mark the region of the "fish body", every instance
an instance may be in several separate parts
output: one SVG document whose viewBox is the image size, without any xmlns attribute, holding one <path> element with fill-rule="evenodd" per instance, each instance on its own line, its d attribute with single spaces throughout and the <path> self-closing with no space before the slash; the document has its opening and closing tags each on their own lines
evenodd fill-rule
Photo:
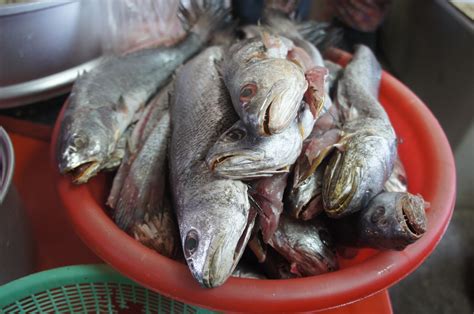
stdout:
<svg viewBox="0 0 474 314">
<path fill-rule="evenodd" d="M 103 169 L 116 168 L 122 160 L 114 156 L 117 144 L 140 110 L 160 87 L 164 86 L 176 68 L 199 51 L 207 41 L 211 30 L 220 24 L 225 15 L 221 7 L 212 1 L 205 1 L 204 7 L 194 5 L 192 13 L 183 9 L 182 14 L 186 15 L 190 28 L 187 36 L 180 42 L 174 46 L 143 49 L 121 56 L 115 56 L 107 58 L 94 69 L 78 78 L 73 87 L 60 127 L 56 152 L 56 156 L 60 172 L 72 174 L 74 183 L 85 183 L 98 172 Z"/>
<path fill-rule="evenodd" d="M 292 122 L 296 117 L 303 95 L 307 88 L 307 84 L 302 67 L 287 59 L 288 52 L 292 47 L 292 42 L 282 36 L 278 36 L 263 32 L 261 36 L 244 40 L 236 43 L 227 50 L 222 70 L 225 83 L 230 93 L 234 108 L 248 130 L 260 136 L 267 136 L 283 132 Z"/>
<path fill-rule="evenodd" d="M 331 227 L 337 242 L 340 245 L 360 247 L 368 247 L 385 250 L 389 249 L 396 250 L 402 250 L 407 246 L 418 240 L 425 233 L 427 226 L 427 221 L 425 213 L 425 203 L 422 197 L 405 192 L 382 192 L 373 198 L 366 208 L 346 218 L 336 220 L 332 220 Z"/>
<path fill-rule="evenodd" d="M 213 175 L 205 163 L 205 158 L 208 151 L 222 133 L 235 123 L 238 118 L 233 110 L 228 93 L 218 72 L 218 65 L 223 61 L 223 50 L 218 47 L 209 47 L 177 72 L 174 98 L 171 108 L 171 119 L 172 131 L 169 155 L 171 183 L 174 204 L 177 216 L 184 255 L 192 274 L 199 283 L 206 287 L 215 287 L 221 285 L 232 273 L 237 264 L 250 236 L 255 216 L 251 214 L 246 184 L 239 181 L 220 178 Z"/>
<path fill-rule="evenodd" d="M 298 277 L 316 275 L 336 270 L 338 267 L 336 256 L 333 250 L 331 237 L 326 227 L 317 221 L 304 222 L 285 216 L 281 216 L 279 226 L 275 232 L 269 243 L 275 250 L 291 263 L 291 272 Z"/>
<path fill-rule="evenodd" d="M 337 91 L 337 102 L 344 114 L 343 129 L 344 135 L 338 145 L 338 149 L 334 151 L 326 168 L 323 183 L 323 202 L 327 215 L 334 218 L 342 217 L 366 207 L 369 201 L 382 190 L 384 184 L 392 172 L 393 166 L 396 156 L 396 150 L 397 144 L 395 132 L 385 111 L 378 101 L 378 94 L 381 75 L 381 67 L 370 49 L 364 46 L 358 46 L 353 58 L 346 68 L 342 77 L 339 81 Z"/>
</svg>

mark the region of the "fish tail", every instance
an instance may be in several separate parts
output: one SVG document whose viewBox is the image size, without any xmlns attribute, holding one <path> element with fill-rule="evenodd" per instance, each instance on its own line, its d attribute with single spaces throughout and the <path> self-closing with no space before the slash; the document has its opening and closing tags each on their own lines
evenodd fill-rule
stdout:
<svg viewBox="0 0 474 314">
<path fill-rule="evenodd" d="M 165 201 L 161 207 L 157 208 L 144 215 L 144 219 L 132 225 L 131 229 L 131 233 L 134 237 L 137 240 L 146 246 L 156 251 L 161 254 L 171 258 L 175 257 L 178 253 L 180 248 L 179 245 L 179 237 L 177 224 L 174 218 L 169 202 Z"/>
<path fill-rule="evenodd" d="M 191 0 L 189 9 L 181 1 L 178 12 L 178 16 L 185 30 L 193 33 L 199 36 L 203 41 L 207 41 L 214 30 L 223 28 L 225 24 L 230 21 L 230 9 L 225 7 L 223 0 L 203 0 L 202 4 L 196 0 Z"/>
<path fill-rule="evenodd" d="M 342 30 L 328 23 L 313 21 L 305 21 L 298 24 L 297 28 L 300 35 L 310 42 L 322 52 L 323 52 L 328 48 L 332 46 L 337 46 L 342 38 Z"/>
</svg>

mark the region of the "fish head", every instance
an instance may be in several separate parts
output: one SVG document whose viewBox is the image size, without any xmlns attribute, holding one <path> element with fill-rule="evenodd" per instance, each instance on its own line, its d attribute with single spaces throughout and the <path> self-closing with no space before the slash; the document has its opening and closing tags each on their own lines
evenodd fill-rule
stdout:
<svg viewBox="0 0 474 314">
<path fill-rule="evenodd" d="M 93 123 L 93 120 L 82 119 L 80 127 L 77 127 L 77 120 L 69 119 L 65 118 L 58 138 L 57 151 L 57 156 L 59 169 L 62 174 L 72 174 L 74 183 L 85 183 L 93 176 L 100 171 L 103 164 L 107 159 L 110 144 L 114 141 L 109 141 L 107 133 Z"/>
<path fill-rule="evenodd" d="M 366 210 L 364 210 L 361 222 L 361 231 L 366 238 L 371 240 L 376 247 L 383 248 L 402 250 L 408 245 L 416 241 L 426 232 L 427 226 L 425 211 L 425 203 L 422 197 L 405 192 L 382 192 L 372 199 Z"/>
<path fill-rule="evenodd" d="M 246 125 L 257 134 L 261 136 L 267 136 L 283 132 L 295 118 L 300 107 L 300 103 L 307 88 L 307 84 L 302 68 L 289 60 L 281 59 L 266 59 L 254 62 L 245 67 L 237 72 L 231 91 L 232 101 L 237 112 Z"/>
<path fill-rule="evenodd" d="M 231 185 L 227 184 L 211 184 L 203 186 L 198 194 L 193 197 L 194 214 L 180 219 L 180 229 L 182 245 L 185 258 L 193 276 L 203 286 L 209 288 L 220 286 L 233 272 L 245 248 L 251 233 L 255 216 L 249 213 L 250 207 L 246 191 L 247 187 L 241 182 L 236 182 Z M 212 193 L 206 189 L 213 189 Z M 234 193 L 238 190 L 242 193 Z"/>
<path fill-rule="evenodd" d="M 261 137 L 249 131 L 242 121 L 238 121 L 231 128 L 224 132 L 209 151 L 206 158 L 206 162 L 211 171 L 225 178 L 238 179 L 247 179 L 271 176 L 280 173 L 286 173 L 297 158 L 301 150 L 302 140 L 296 122 L 282 133 L 269 137 Z"/>
<path fill-rule="evenodd" d="M 340 147 L 334 151 L 325 170 L 322 193 L 324 208 L 328 216 L 336 218 L 345 216 L 366 207 L 369 201 L 383 189 L 383 186 L 392 171 L 396 148 L 395 143 L 389 143 L 384 137 L 363 132 L 353 135 L 348 135 L 341 140 Z"/>
</svg>

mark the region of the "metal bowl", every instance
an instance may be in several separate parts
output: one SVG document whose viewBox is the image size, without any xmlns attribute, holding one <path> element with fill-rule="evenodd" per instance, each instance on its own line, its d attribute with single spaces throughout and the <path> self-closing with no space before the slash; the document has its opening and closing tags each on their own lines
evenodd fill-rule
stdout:
<svg viewBox="0 0 474 314">
<path fill-rule="evenodd" d="M 101 42 L 101 33 L 102 25 L 98 1 L 88 0 L 43 0 L 34 2 L 4 5 L 0 5 L 0 108 L 14 107 L 48 98 L 66 92 L 78 74 L 93 67 L 102 53 Z"/>
</svg>

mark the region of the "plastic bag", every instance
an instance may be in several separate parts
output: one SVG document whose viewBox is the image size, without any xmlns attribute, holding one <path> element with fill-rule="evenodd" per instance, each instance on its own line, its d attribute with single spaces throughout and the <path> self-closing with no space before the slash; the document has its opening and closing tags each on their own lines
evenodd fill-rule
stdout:
<svg viewBox="0 0 474 314">
<path fill-rule="evenodd" d="M 164 44 L 175 41 L 181 37 L 184 33 L 178 18 L 177 13 L 179 2 L 178 0 L 101 0 L 103 6 L 101 10 L 104 15 L 104 24 L 102 44 L 102 48 L 105 53 L 121 53 L 145 47 Z"/>
</svg>

